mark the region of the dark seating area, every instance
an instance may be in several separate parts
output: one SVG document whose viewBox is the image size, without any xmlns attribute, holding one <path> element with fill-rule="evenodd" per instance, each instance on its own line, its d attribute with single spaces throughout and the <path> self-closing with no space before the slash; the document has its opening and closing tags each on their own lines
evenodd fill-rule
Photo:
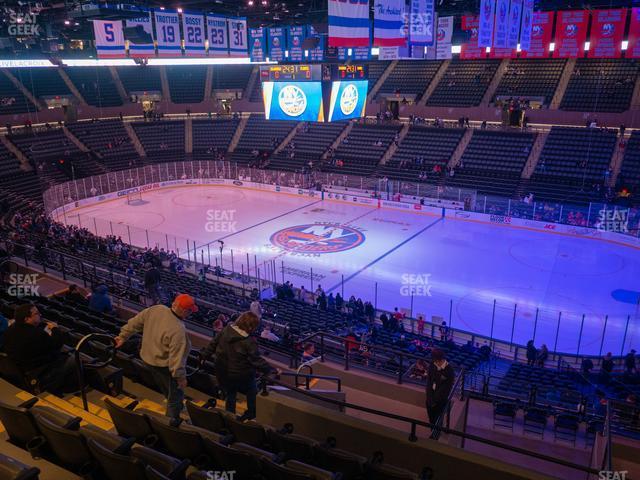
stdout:
<svg viewBox="0 0 640 480">
<path fill-rule="evenodd" d="M 377 175 L 390 178 L 408 181 L 418 181 L 437 180 L 441 175 L 433 171 L 433 166 L 438 165 L 444 173 L 447 164 L 464 134 L 464 129 L 439 128 L 418 126 L 412 126 L 400 144 L 398 149 L 393 156 L 383 165 L 378 168 Z"/>
<path fill-rule="evenodd" d="M 86 102 L 90 105 L 98 107 L 112 107 L 122 105 L 122 100 L 119 94 L 111 73 L 108 69 L 99 67 L 74 67 L 65 69 L 66 73 Z"/>
<path fill-rule="evenodd" d="M 484 194 L 500 195 L 509 198 L 514 195 L 524 166 L 528 158 L 536 136 L 529 133 L 475 130 L 472 137 L 463 154 L 460 163 L 454 170 L 454 175 L 446 178 L 446 185 L 475 189 Z"/>
<path fill-rule="evenodd" d="M 398 93 L 401 97 L 406 94 L 415 96 L 416 101 L 420 99 L 440 67 L 442 63 L 441 61 L 399 61 L 396 65 L 379 90 L 378 94 L 393 94 Z"/>
<path fill-rule="evenodd" d="M 640 191 L 640 134 L 638 131 L 634 131 L 626 143 L 624 157 L 620 173 L 618 179 L 618 184 L 629 189 L 637 195 Z"/>
<path fill-rule="evenodd" d="M 33 112 L 37 111 L 36 106 L 31 103 L 23 94 L 11 81 L 7 76 L 0 72 L 0 115 L 7 115 Z"/>
<path fill-rule="evenodd" d="M 298 122 L 273 120 L 268 121 L 261 115 L 251 115 L 247 123 L 236 148 L 232 156 L 232 161 L 245 165 L 256 162 L 259 159 L 255 152 L 260 154 L 267 153 L 271 153 L 286 137 Z"/>
<path fill-rule="evenodd" d="M 427 101 L 428 106 L 470 107 L 479 105 L 500 64 L 500 60 L 495 59 L 487 60 L 465 60 L 453 59 L 437 86 Z"/>
<path fill-rule="evenodd" d="M 226 65 L 224 66 L 213 66 L 213 79 L 212 86 L 213 90 L 244 90 L 246 87 L 254 67 L 251 65 Z"/>
<path fill-rule="evenodd" d="M 180 104 L 185 103 L 201 103 L 204 99 L 204 91 L 206 79 L 206 71 L 207 67 L 202 65 L 195 65 L 191 66 L 165 66 L 172 102 Z"/>
<path fill-rule="evenodd" d="M 553 126 L 548 136 L 529 186 L 530 191 L 534 193 L 536 198 L 543 200 L 583 202 L 596 201 L 602 199 L 605 191 L 595 189 L 593 185 L 602 185 L 605 172 L 609 167 L 617 139 L 617 132 L 595 128 L 579 128 L 557 127 Z"/>
<path fill-rule="evenodd" d="M 133 167 L 139 163 L 139 157 L 124 126 L 120 120 L 102 120 L 95 122 L 85 122 L 73 123 L 68 125 L 69 130 L 85 145 L 95 153 L 99 161 L 105 165 L 109 170 L 115 171 Z"/>
<path fill-rule="evenodd" d="M 400 130 L 400 126 L 372 126 L 355 124 L 349 134 L 336 149 L 332 158 L 323 165 L 323 171 L 367 176 L 373 174 L 379 162 Z"/>
<path fill-rule="evenodd" d="M 368 78 L 369 82 L 368 87 L 370 91 L 377 82 L 377 81 L 384 72 L 388 66 L 390 62 L 386 61 L 378 61 L 376 62 L 370 62 L 366 65 L 368 65 Z"/>
<path fill-rule="evenodd" d="M 505 72 L 496 91 L 495 96 L 502 96 L 518 98 L 523 97 L 543 97 L 545 106 L 551 102 L 566 63 L 566 59 L 560 59 L 546 58 L 544 59 L 511 59 L 508 64 Z"/>
<path fill-rule="evenodd" d="M 560 108 L 564 110 L 594 112 L 622 112 L 628 110 L 638 74 L 638 65 L 636 60 L 626 59 L 578 59 L 567 88 L 561 102 Z"/>
<path fill-rule="evenodd" d="M 20 172 L 21 172 L 20 163 L 16 157 L 4 146 L 4 144 L 0 143 L 0 178 L 9 177 Z"/>
<path fill-rule="evenodd" d="M 180 158 L 184 158 L 185 148 L 185 127 L 183 121 L 162 121 L 160 122 L 145 122 L 133 123 L 132 125 L 146 153 L 149 160 L 155 162 L 172 161 Z"/>
<path fill-rule="evenodd" d="M 59 74 L 59 68 L 15 68 L 10 71 L 36 98 L 40 98 L 44 96 L 72 95 L 67 85 Z"/>
<path fill-rule="evenodd" d="M 153 91 L 158 92 L 162 91 L 160 72 L 159 67 L 147 66 L 128 66 L 124 67 L 117 67 L 117 72 L 120 79 L 126 92 L 130 94 L 133 92 L 149 92 Z"/>
<path fill-rule="evenodd" d="M 216 151 L 222 154 L 226 153 L 228 147 L 234 135 L 238 125 L 238 119 L 195 120 L 195 118 L 192 123 L 193 147 L 193 158 L 197 160 L 212 160 Z"/>
</svg>

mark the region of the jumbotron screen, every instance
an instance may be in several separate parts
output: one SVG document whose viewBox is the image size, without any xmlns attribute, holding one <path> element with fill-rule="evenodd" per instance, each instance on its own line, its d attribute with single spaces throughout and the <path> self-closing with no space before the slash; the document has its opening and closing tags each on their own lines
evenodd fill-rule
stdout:
<svg viewBox="0 0 640 480">
<path fill-rule="evenodd" d="M 368 89 L 368 80 L 348 80 L 344 81 L 333 81 L 331 87 L 331 92 L 328 118 L 328 122 L 352 119 L 364 117 L 365 113 L 366 101 Z"/>
<path fill-rule="evenodd" d="M 319 81 L 308 81 L 278 82 L 266 81 L 262 83 L 263 97 L 265 109 L 265 118 L 268 120 L 281 120 L 314 121 L 320 122 L 324 121 L 322 90 L 322 83 Z"/>
</svg>

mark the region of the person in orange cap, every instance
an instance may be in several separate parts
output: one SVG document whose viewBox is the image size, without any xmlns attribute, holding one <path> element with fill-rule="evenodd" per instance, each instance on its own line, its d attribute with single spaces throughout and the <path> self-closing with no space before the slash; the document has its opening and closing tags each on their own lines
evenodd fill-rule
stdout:
<svg viewBox="0 0 640 480">
<path fill-rule="evenodd" d="M 119 336 L 115 338 L 116 348 L 120 348 L 127 339 L 135 333 L 142 333 L 142 344 L 140 350 L 140 356 L 142 360 L 148 367 L 159 388 L 167 399 L 167 406 L 166 415 L 172 419 L 172 423 L 179 423 L 179 418 L 183 407 L 184 389 L 187 385 L 186 370 L 186 363 L 191 347 L 190 341 L 183 321 L 190 315 L 199 310 L 193 298 L 187 294 L 180 294 L 175 297 L 171 308 L 164 305 L 155 305 L 145 309 L 129 320 L 127 324 L 122 327 Z"/>
</svg>

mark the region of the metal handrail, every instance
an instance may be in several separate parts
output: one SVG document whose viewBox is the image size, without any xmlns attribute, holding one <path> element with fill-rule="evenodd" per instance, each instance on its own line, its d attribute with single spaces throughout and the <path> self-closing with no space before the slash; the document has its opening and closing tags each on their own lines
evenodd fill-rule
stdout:
<svg viewBox="0 0 640 480">
<path fill-rule="evenodd" d="M 115 357 L 116 353 L 115 338 L 111 335 L 96 333 L 91 333 L 81 338 L 74 348 L 74 353 L 76 364 L 76 371 L 78 379 L 80 392 L 84 410 L 88 412 L 89 411 L 87 398 L 86 395 L 86 385 L 84 372 L 85 368 L 92 369 L 99 369 L 111 364 Z M 92 339 L 96 339 L 97 338 L 107 339 L 112 345 L 109 350 L 111 351 L 107 360 L 97 363 L 84 363 L 81 358 L 81 349 L 83 345 Z"/>
</svg>

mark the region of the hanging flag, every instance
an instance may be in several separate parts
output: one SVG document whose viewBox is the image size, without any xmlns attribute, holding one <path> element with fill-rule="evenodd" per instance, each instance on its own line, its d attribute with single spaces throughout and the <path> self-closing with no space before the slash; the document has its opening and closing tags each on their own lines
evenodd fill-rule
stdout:
<svg viewBox="0 0 640 480">
<path fill-rule="evenodd" d="M 380 47 L 379 51 L 378 60 L 394 60 L 399 58 L 399 47 Z"/>
<path fill-rule="evenodd" d="M 185 53 L 186 56 L 195 57 L 204 57 L 206 53 L 205 46 L 205 34 L 204 17 L 198 13 L 183 12 L 182 17 L 182 22 L 184 39 Z"/>
<path fill-rule="evenodd" d="M 409 42 L 415 46 L 419 45 L 428 46 L 434 45 L 434 37 L 435 11 L 434 0 L 410 0 L 409 37 Z"/>
<path fill-rule="evenodd" d="M 628 58 L 640 58 L 640 8 L 633 8 L 631 11 L 631 16 L 629 29 L 628 42 L 628 48 L 625 56 Z"/>
<path fill-rule="evenodd" d="M 523 0 L 511 0 L 508 29 L 507 38 L 507 47 L 513 49 L 517 48 L 521 27 L 521 21 L 523 4 Z"/>
<path fill-rule="evenodd" d="M 122 23 L 120 20 L 94 20 L 93 22 L 96 46 L 97 54 L 99 58 L 125 58 L 125 44 Z"/>
<path fill-rule="evenodd" d="M 304 53 L 302 47 L 302 45 L 306 37 L 307 30 L 306 26 L 290 26 L 288 30 L 289 61 L 294 62 L 300 62 L 304 60 Z"/>
<path fill-rule="evenodd" d="M 549 47 L 552 37 L 552 29 L 554 18 L 554 12 L 533 12 L 531 23 L 532 23 L 530 39 L 528 45 L 521 40 L 521 52 L 520 56 L 523 58 L 545 58 L 549 56 Z M 526 15 L 526 10 L 523 14 L 523 28 Z"/>
<path fill-rule="evenodd" d="M 329 47 L 341 47 L 370 46 L 369 0 L 351 0 L 347 2 L 343 0 L 328 0 L 328 15 Z"/>
<path fill-rule="evenodd" d="M 532 29 L 534 12 L 533 13 L 534 4 L 534 0 L 524 0 L 522 10 L 522 21 L 520 35 L 520 47 L 523 52 L 529 50 L 531 42 Z"/>
<path fill-rule="evenodd" d="M 374 34 L 373 45 L 383 47 L 405 46 L 407 42 L 407 38 L 404 29 L 404 0 L 376 0 L 374 4 Z"/>
<path fill-rule="evenodd" d="M 232 57 L 246 57 L 248 52 L 247 25 L 247 21 L 245 17 L 239 17 L 237 18 L 228 18 L 229 49 L 230 55 Z"/>
<path fill-rule="evenodd" d="M 436 50 L 436 59 L 452 59 L 452 38 L 454 18 L 453 16 L 448 16 L 446 17 L 438 17 L 437 37 L 436 38 L 437 43 Z"/>
<path fill-rule="evenodd" d="M 588 10 L 577 10 L 575 11 L 560 11 L 556 22 L 555 37 L 555 49 L 552 55 L 556 58 L 578 58 L 584 56 L 584 46 L 586 39 L 589 14 Z"/>
<path fill-rule="evenodd" d="M 627 9 L 597 10 L 592 11 L 592 20 L 590 38 L 590 48 L 587 54 L 591 58 L 617 58 L 621 57 L 622 51 L 622 43 L 627 14 Z"/>
<path fill-rule="evenodd" d="M 285 36 L 285 29 L 281 27 L 272 27 L 268 29 L 268 56 L 270 60 L 281 62 L 285 60 L 286 41 Z"/>
<path fill-rule="evenodd" d="M 309 50 L 309 56 L 312 62 L 320 62 L 324 61 L 325 43 L 325 37 L 317 33 L 314 29 L 312 25 L 309 25 L 307 30 L 309 37 L 318 37 L 318 42 L 317 47 Z"/>
<path fill-rule="evenodd" d="M 492 46 L 496 48 L 507 48 L 507 39 L 509 20 L 509 0 L 497 0 L 496 6 L 494 32 L 493 42 Z"/>
<path fill-rule="evenodd" d="M 266 40 L 266 29 L 261 27 L 259 28 L 253 28 L 249 29 L 250 37 L 250 57 L 252 62 L 262 62 L 266 61 L 266 53 L 267 55 L 266 47 L 267 45 Z"/>
<path fill-rule="evenodd" d="M 478 30 L 477 39 L 479 47 L 491 47 L 492 45 L 494 25 L 495 4 L 496 0 L 481 0 L 479 18 L 475 17 L 478 23 Z M 471 17 L 469 16 L 463 16 L 463 20 L 466 17 Z"/>
<path fill-rule="evenodd" d="M 128 48 L 130 57 L 135 58 L 146 58 L 155 55 L 155 47 L 153 41 L 153 30 L 152 25 L 151 14 L 150 12 L 143 16 L 135 18 L 127 19 L 125 24 L 128 29 L 136 29 L 135 38 L 127 33 L 127 36 L 133 38 L 127 38 L 129 43 Z M 140 41 L 141 36 L 149 37 L 147 41 Z"/>
<path fill-rule="evenodd" d="M 469 33 L 469 40 L 461 45 L 460 59 L 477 59 L 486 57 L 485 48 L 479 46 L 478 36 L 479 34 L 479 20 L 478 16 L 464 15 L 462 18 L 462 30 Z"/>
<path fill-rule="evenodd" d="M 177 11 L 169 10 L 161 10 L 157 9 L 154 11 L 155 19 L 155 28 L 158 47 L 158 55 L 161 57 L 180 57 L 182 54 L 179 17 Z"/>
<path fill-rule="evenodd" d="M 208 15 L 206 18 L 207 25 L 208 45 L 208 52 L 210 57 L 229 57 L 229 45 L 227 29 L 227 17 Z"/>
</svg>

